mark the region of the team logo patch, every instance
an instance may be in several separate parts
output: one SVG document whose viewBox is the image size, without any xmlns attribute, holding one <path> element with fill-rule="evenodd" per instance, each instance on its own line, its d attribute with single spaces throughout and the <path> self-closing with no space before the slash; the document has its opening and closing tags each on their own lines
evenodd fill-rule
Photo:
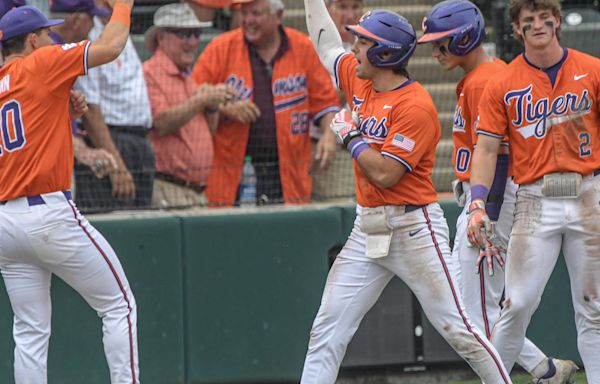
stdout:
<svg viewBox="0 0 600 384">
<path fill-rule="evenodd" d="M 393 145 L 408 152 L 412 152 L 414 149 L 415 145 L 415 141 L 400 134 L 395 134 L 395 135 L 392 141 L 392 145 Z"/>
<path fill-rule="evenodd" d="M 61 47 L 63 51 L 66 51 L 74 48 L 78 46 L 78 44 L 76 43 L 66 43 L 68 44 L 63 44 Z"/>
</svg>

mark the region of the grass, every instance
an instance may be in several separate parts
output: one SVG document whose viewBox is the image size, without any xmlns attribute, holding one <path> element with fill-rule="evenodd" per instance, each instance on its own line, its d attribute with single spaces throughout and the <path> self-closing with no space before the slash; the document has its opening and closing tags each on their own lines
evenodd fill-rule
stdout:
<svg viewBox="0 0 600 384">
<path fill-rule="evenodd" d="M 528 384 L 532 383 L 531 375 L 526 374 L 515 374 L 510 376 L 514 384 Z M 584 373 L 580 372 L 576 378 L 576 384 L 588 384 Z M 453 382 L 449 384 L 481 384 L 481 380 L 470 380 L 468 381 Z"/>
</svg>

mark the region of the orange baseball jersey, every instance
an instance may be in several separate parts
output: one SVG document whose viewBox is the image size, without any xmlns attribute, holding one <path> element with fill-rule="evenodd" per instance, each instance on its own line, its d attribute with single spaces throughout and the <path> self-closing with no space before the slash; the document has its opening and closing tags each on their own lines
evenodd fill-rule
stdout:
<svg viewBox="0 0 600 384">
<path fill-rule="evenodd" d="M 284 28 L 289 44 L 289 49 L 273 64 L 272 81 L 272 90 L 275 114 L 277 145 L 283 196 L 286 203 L 306 203 L 310 201 L 312 190 L 312 181 L 309 171 L 312 163 L 311 140 L 309 136 L 309 119 L 318 119 L 328 112 L 339 111 L 339 103 L 329 75 L 320 62 L 316 52 L 307 36 L 297 30 Z M 199 58 L 193 70 L 193 76 L 197 83 L 226 83 L 232 85 L 238 92 L 239 100 L 251 99 L 253 94 L 253 80 L 249 53 L 241 28 L 220 35 L 210 43 Z M 214 151 L 213 164 L 208 180 L 206 193 L 211 205 L 232 205 L 235 200 L 251 125 L 228 118 L 221 118 L 218 128 L 214 136 Z"/>
<path fill-rule="evenodd" d="M 70 189 L 73 166 L 73 151 L 69 103 L 71 89 L 77 77 L 87 72 L 87 52 L 90 42 L 84 41 L 77 44 L 53 45 L 36 50 L 28 56 L 16 58 L 0 69 L 0 201 Z"/>
<path fill-rule="evenodd" d="M 456 88 L 457 103 L 453 120 L 452 135 L 454 146 L 453 156 L 452 159 L 455 173 L 458 179 L 462 181 L 469 181 L 470 177 L 470 169 L 474 147 L 477 139 L 476 131 L 475 127 L 477 123 L 479 114 L 478 109 L 479 101 L 486 85 L 489 79 L 493 77 L 506 68 L 507 65 L 501 60 L 494 58 L 493 62 L 487 62 L 482 64 L 464 76 L 458 84 Z"/>
<path fill-rule="evenodd" d="M 600 60 L 596 58 L 574 50 L 568 49 L 566 59 L 558 73 L 554 88 L 545 72 L 529 64 L 521 54 L 509 64 L 506 70 L 489 81 L 479 105 L 480 117 L 477 133 L 499 138 L 506 134 L 510 137 L 511 161 L 516 184 L 528 184 L 540 179 L 546 174 L 556 172 L 576 172 L 586 176 L 600 167 L 599 117 L 600 89 Z"/>
<path fill-rule="evenodd" d="M 424 205 L 437 201 L 437 195 L 431 179 L 435 157 L 435 151 L 441 135 L 437 112 L 430 95 L 419 83 L 410 80 L 397 89 L 383 92 L 374 91 L 371 80 L 359 79 L 356 75 L 357 62 L 353 55 L 348 53 L 340 55 L 336 61 L 335 70 L 336 83 L 345 94 L 349 104 L 359 117 L 359 126 L 363 139 L 373 148 L 380 151 L 382 155 L 395 159 L 407 168 L 407 172 L 395 186 L 388 188 L 380 188 L 369 181 L 354 160 L 357 188 L 357 203 L 364 207 L 373 207 L 385 205 Z"/>
</svg>

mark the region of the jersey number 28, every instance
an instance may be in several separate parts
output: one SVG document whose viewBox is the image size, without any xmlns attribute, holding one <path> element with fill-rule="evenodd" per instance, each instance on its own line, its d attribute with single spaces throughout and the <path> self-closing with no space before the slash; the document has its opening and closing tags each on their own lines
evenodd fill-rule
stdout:
<svg viewBox="0 0 600 384">
<path fill-rule="evenodd" d="M 21 149 L 25 145 L 26 141 L 24 131 L 21 111 L 21 107 L 18 101 L 13 99 L 7 102 L 0 107 L 0 128 L 2 136 L 2 141 L 3 145 L 0 145 L 0 155 L 2 155 L 4 150 L 10 152 Z"/>
</svg>

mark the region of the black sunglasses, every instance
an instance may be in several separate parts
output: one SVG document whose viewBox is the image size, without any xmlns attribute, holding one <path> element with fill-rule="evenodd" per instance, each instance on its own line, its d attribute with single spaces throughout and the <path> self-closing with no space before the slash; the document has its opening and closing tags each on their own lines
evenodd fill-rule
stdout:
<svg viewBox="0 0 600 384">
<path fill-rule="evenodd" d="M 183 39 L 187 39 L 192 37 L 193 36 L 197 38 L 199 38 L 201 34 L 201 30 L 197 29 L 166 29 L 166 32 L 176 35 L 178 38 Z"/>
</svg>

